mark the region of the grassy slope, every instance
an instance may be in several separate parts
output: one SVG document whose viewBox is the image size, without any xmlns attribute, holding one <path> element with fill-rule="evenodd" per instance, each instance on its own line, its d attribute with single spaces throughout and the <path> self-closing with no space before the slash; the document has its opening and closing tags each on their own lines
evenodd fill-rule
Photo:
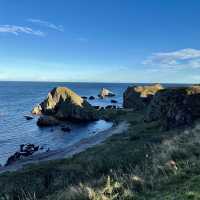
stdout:
<svg viewBox="0 0 200 200">
<path fill-rule="evenodd" d="M 197 135 L 199 131 L 198 127 L 186 131 L 182 130 L 176 130 L 165 132 L 160 129 L 159 122 L 147 123 L 143 123 L 143 113 L 136 113 L 125 111 L 110 111 L 101 114 L 106 118 L 111 119 L 117 123 L 122 120 L 126 120 L 130 123 L 130 127 L 128 131 L 120 135 L 115 135 L 108 139 L 104 144 L 94 147 L 71 158 L 59 161 L 53 161 L 40 165 L 33 165 L 19 172 L 7 173 L 0 176 L 0 193 L 9 200 L 9 198 L 23 196 L 24 199 L 33 199 L 34 192 L 38 199 L 54 199 L 77 200 L 82 199 L 103 200 L 107 198 L 108 200 L 115 199 L 186 199 L 200 199 L 200 163 L 199 159 L 200 151 L 200 136 Z M 176 168 L 166 165 L 169 160 L 174 160 L 176 163 Z"/>
</svg>

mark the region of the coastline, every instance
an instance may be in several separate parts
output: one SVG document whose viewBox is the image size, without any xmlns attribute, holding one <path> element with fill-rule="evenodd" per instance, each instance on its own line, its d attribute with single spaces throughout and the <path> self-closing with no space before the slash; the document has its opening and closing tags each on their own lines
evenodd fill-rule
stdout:
<svg viewBox="0 0 200 200">
<path fill-rule="evenodd" d="M 85 151 L 85 150 L 94 146 L 100 144 L 106 140 L 109 137 L 116 134 L 120 134 L 127 130 L 129 126 L 128 122 L 124 121 L 123 121 L 116 124 L 114 123 L 112 127 L 107 130 L 101 132 L 96 135 L 83 139 L 76 143 L 65 148 L 54 150 L 52 150 L 48 152 L 37 153 L 21 160 L 17 161 L 16 163 L 9 166 L 5 166 L 0 168 L 0 174 L 4 173 L 5 172 L 10 172 L 17 171 L 26 167 L 31 164 L 38 164 L 42 163 L 46 161 L 64 159 L 64 158 L 68 158 L 81 152 Z"/>
</svg>

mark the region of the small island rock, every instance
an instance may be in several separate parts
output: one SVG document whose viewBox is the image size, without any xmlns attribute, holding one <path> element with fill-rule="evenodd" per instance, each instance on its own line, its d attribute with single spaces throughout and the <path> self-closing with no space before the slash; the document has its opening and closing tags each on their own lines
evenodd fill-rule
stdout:
<svg viewBox="0 0 200 200">
<path fill-rule="evenodd" d="M 56 88 L 55 88 L 49 93 L 47 97 L 41 104 L 37 106 L 33 109 L 32 113 L 36 114 L 40 113 L 44 115 L 54 116 L 56 119 L 67 120 L 88 121 L 96 120 L 97 118 L 96 112 L 95 110 L 89 103 L 74 92 L 68 88 L 64 87 L 58 87 Z M 41 117 L 41 121 L 44 121 L 43 117 L 42 119 Z M 49 120 L 45 117 L 45 121 Z M 50 122 L 52 121 L 50 117 Z"/>
<path fill-rule="evenodd" d="M 23 116 L 27 119 L 25 120 L 32 120 L 34 118 L 32 117 L 27 115 Z"/>
<path fill-rule="evenodd" d="M 112 103 L 117 103 L 117 101 L 112 99 L 111 102 Z"/>
<path fill-rule="evenodd" d="M 89 99 L 90 100 L 94 100 L 96 98 L 94 96 L 90 96 Z"/>
<path fill-rule="evenodd" d="M 105 88 L 102 88 L 98 96 L 101 98 L 110 97 L 111 97 L 115 96 L 115 94 L 109 90 Z"/>
</svg>

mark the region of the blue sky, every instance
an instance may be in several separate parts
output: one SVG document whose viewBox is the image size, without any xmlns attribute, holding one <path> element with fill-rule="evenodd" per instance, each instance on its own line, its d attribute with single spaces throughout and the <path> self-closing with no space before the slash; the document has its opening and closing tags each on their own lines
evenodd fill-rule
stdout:
<svg viewBox="0 0 200 200">
<path fill-rule="evenodd" d="M 194 0 L 90 0 L 0 0 L 0 80 L 51 81 L 122 82 L 155 82 L 200 83 L 200 0 Z"/>
</svg>

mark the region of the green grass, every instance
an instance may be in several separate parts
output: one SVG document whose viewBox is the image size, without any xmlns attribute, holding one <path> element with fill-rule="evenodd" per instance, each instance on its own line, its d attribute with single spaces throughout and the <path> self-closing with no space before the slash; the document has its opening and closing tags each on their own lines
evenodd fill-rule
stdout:
<svg viewBox="0 0 200 200">
<path fill-rule="evenodd" d="M 17 172 L 7 173 L 0 175 L 0 193 L 3 199 L 30 199 L 33 197 L 36 199 L 43 199 L 78 200 L 85 199 L 98 200 L 125 200 L 134 199 L 139 200 L 152 199 L 174 199 L 180 200 L 189 199 L 200 199 L 200 163 L 199 159 L 200 153 L 200 136 L 198 128 L 191 128 L 187 130 L 173 130 L 166 132 L 161 130 L 159 122 L 144 123 L 143 114 L 129 111 L 121 110 L 116 111 L 112 110 L 108 111 L 100 111 L 101 118 L 112 120 L 115 124 L 125 119 L 130 125 L 128 131 L 119 135 L 115 135 L 106 140 L 103 144 L 97 146 L 89 149 L 71 158 L 55 161 L 50 161 L 43 164 L 33 165 Z M 177 169 L 176 169 L 165 164 L 172 159 L 176 163 Z"/>
</svg>

